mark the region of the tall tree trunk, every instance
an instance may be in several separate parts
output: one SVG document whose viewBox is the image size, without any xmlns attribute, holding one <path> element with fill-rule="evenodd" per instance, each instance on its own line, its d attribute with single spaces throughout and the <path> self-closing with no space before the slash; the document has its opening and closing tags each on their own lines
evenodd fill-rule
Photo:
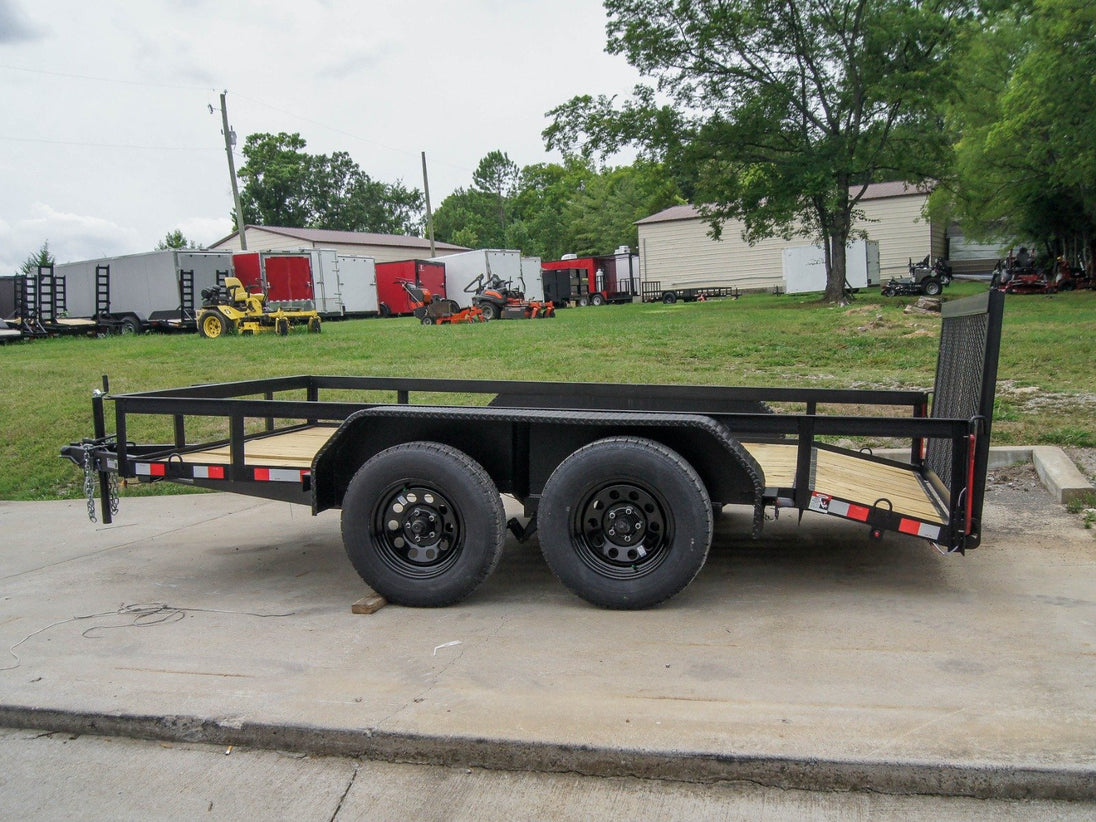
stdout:
<svg viewBox="0 0 1096 822">
<path fill-rule="evenodd" d="M 847 246 L 850 229 L 848 213 L 834 215 L 834 224 L 830 234 L 831 259 L 824 300 L 831 303 L 842 303 L 846 301 L 845 294 L 845 287 L 847 268 Z"/>
</svg>

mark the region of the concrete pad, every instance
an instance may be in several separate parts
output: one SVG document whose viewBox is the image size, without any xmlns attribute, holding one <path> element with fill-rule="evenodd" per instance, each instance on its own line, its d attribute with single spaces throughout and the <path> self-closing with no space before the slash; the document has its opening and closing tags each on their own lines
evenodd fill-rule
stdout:
<svg viewBox="0 0 1096 822">
<path fill-rule="evenodd" d="M 863 789 L 894 793 L 1092 799 L 1096 791 L 1096 540 L 1048 498 L 992 491 L 987 498 L 983 546 L 965 557 L 938 555 L 927 543 L 895 535 L 873 544 L 862 526 L 810 515 L 768 523 L 762 541 L 749 540 L 750 511 L 726 508 L 708 564 L 691 587 L 662 607 L 644 612 L 603 612 L 573 597 L 554 580 L 533 543 L 509 543 L 499 569 L 475 595 L 455 607 L 428 611 L 388 606 L 369 616 L 351 614 L 351 604 L 367 593 L 342 551 L 337 511 L 312 518 L 303 507 L 218 495 L 125 499 L 115 526 L 87 524 L 82 503 L 0 504 L 0 650 L 0 724 L 348 754 L 400 761 L 704 781 L 742 779 L 779 787 Z"/>
</svg>

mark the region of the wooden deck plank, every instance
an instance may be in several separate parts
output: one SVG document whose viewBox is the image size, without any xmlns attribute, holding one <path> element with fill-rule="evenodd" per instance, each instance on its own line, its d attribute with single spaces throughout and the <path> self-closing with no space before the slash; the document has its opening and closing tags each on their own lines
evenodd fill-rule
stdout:
<svg viewBox="0 0 1096 822">
<path fill-rule="evenodd" d="M 869 506 L 884 498 L 891 502 L 896 512 L 930 522 L 943 524 L 945 520 L 913 471 L 860 458 L 855 455 L 814 449 L 814 482 L 811 490 Z M 796 444 L 758 443 L 743 443 L 764 470 L 766 484 L 771 487 L 794 487 L 797 451 Z"/>
<path fill-rule="evenodd" d="M 293 468 L 309 468 L 318 450 L 330 439 L 337 427 L 332 425 L 318 425 L 304 429 L 247 440 L 245 444 L 245 464 Z M 182 454 L 183 462 L 207 464 L 227 464 L 231 462 L 230 447 L 226 446 Z"/>
</svg>

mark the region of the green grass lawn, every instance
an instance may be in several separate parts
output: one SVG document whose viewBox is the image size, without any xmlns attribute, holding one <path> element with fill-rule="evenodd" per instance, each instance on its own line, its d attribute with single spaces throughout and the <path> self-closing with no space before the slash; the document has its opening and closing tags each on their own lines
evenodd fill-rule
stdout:
<svg viewBox="0 0 1096 822">
<path fill-rule="evenodd" d="M 39 500 L 80 496 L 81 474 L 57 456 L 60 445 L 91 435 L 90 396 L 105 373 L 115 393 L 288 374 L 318 374 L 817 387 L 931 388 L 934 376 L 939 318 L 902 314 L 913 298 L 880 298 L 877 293 L 861 295 L 847 308 L 822 306 L 814 297 L 759 295 L 707 303 L 625 305 L 559 310 L 556 320 L 495 322 L 473 325 L 424 327 L 411 318 L 328 322 L 320 335 L 237 337 L 208 340 L 195 335 L 149 335 L 100 339 L 63 338 L 0 346 L 0 371 L 4 388 L 0 409 L 0 500 Z M 994 443 L 1096 446 L 1096 291 L 1053 296 L 1012 296 L 1007 299 L 994 434 Z M 948 299 L 982 291 L 984 285 L 958 282 L 947 290 Z"/>
</svg>

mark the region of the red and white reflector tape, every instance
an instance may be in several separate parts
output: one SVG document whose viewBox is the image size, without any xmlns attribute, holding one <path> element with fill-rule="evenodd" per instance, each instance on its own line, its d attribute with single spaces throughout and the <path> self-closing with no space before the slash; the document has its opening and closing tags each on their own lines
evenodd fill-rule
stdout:
<svg viewBox="0 0 1096 822">
<path fill-rule="evenodd" d="M 254 477 L 255 481 L 264 482 L 301 482 L 310 474 L 310 470 L 294 469 L 260 468 L 254 469 Z"/>
<path fill-rule="evenodd" d="M 940 526 L 933 525 L 915 520 L 904 518 L 900 521 L 899 528 L 899 532 L 936 541 L 940 538 L 940 534 L 941 530 Z"/>
<path fill-rule="evenodd" d="M 193 477 L 204 479 L 217 479 L 221 480 L 225 479 L 225 473 L 224 466 L 217 465 L 209 466 L 199 466 L 193 466 Z"/>
<path fill-rule="evenodd" d="M 165 464 L 161 463 L 137 463 L 133 466 L 137 476 L 165 476 L 166 468 Z"/>
<path fill-rule="evenodd" d="M 863 522 L 867 522 L 871 511 L 870 507 L 846 502 L 817 492 L 812 495 L 809 505 L 809 510 L 840 516 L 845 518 Z M 941 526 L 903 517 L 899 523 L 899 532 L 935 541 L 940 538 Z"/>
</svg>

